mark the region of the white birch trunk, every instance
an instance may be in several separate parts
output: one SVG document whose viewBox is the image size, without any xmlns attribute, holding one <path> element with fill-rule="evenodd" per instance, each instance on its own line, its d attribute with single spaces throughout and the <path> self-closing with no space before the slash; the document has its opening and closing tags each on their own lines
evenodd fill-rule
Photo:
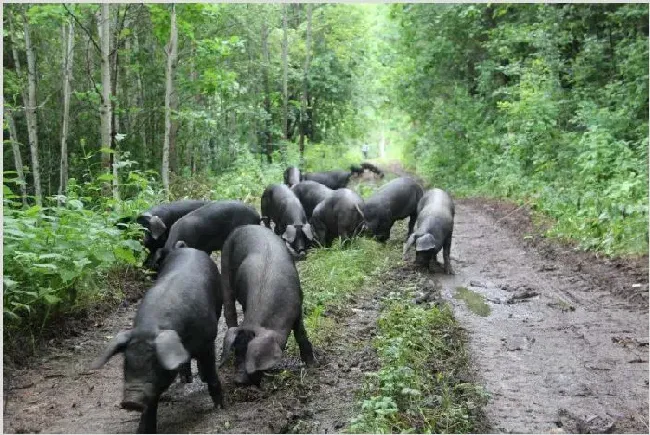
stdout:
<svg viewBox="0 0 650 435">
<path fill-rule="evenodd" d="M 284 139 L 288 141 L 288 67 L 287 54 L 288 50 L 287 27 L 287 5 L 283 3 L 283 36 L 282 53 L 283 75 L 283 129 Z"/>
<path fill-rule="evenodd" d="M 27 199 L 26 184 L 21 154 L 20 153 L 20 145 L 17 139 L 17 134 L 14 117 L 12 112 L 6 109 L 5 115 L 7 119 L 9 126 L 10 140 L 12 144 L 12 149 L 14 157 L 14 162 L 20 187 L 23 206 L 27 205 Z"/>
<path fill-rule="evenodd" d="M 176 10 L 175 5 L 172 2 L 170 32 L 170 38 L 167 53 L 166 82 L 165 95 L 165 132 L 163 148 L 162 167 L 161 175 L 166 196 L 169 197 L 169 158 L 171 131 L 171 103 L 173 88 L 173 79 L 175 60 L 177 53 L 177 39 L 176 16 Z"/>
<path fill-rule="evenodd" d="M 99 17 L 99 30 L 100 38 L 101 60 L 102 99 L 100 108 L 101 132 L 101 148 L 111 148 L 111 111 L 110 92 L 111 88 L 110 71 L 110 61 L 109 57 L 110 51 L 110 12 L 108 3 L 102 3 Z M 110 154 L 106 152 L 102 152 L 102 166 L 105 172 L 110 172 Z M 109 184 L 104 184 L 103 191 L 104 196 L 108 194 Z"/>
<path fill-rule="evenodd" d="M 61 135 L 61 151 L 59 195 L 65 194 L 67 188 L 68 174 L 68 157 L 67 142 L 69 126 L 69 111 L 71 91 L 71 84 L 73 60 L 74 32 L 74 24 L 69 20 L 67 28 L 67 37 L 66 34 L 66 26 L 62 25 L 62 31 L 64 43 L 64 51 L 63 91 L 63 121 Z"/>
<path fill-rule="evenodd" d="M 42 196 L 40 175 L 38 151 L 38 143 L 36 109 L 36 80 L 35 61 L 33 49 L 31 44 L 29 24 L 25 13 L 23 12 L 25 44 L 27 58 L 28 78 L 28 99 L 25 106 L 25 113 L 27 121 L 29 142 L 30 142 L 30 149 L 32 164 L 32 171 L 34 183 L 36 204 L 42 207 Z"/>
</svg>

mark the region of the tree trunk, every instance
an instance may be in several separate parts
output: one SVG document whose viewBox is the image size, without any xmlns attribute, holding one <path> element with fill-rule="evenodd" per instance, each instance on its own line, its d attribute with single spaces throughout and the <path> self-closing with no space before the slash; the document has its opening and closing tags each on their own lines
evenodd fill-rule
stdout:
<svg viewBox="0 0 650 435">
<path fill-rule="evenodd" d="M 23 204 L 26 205 L 27 187 L 18 139 L 13 112 L 7 111 L 10 133 L 10 139 L 12 142 L 12 147 L 16 169 L 21 187 L 21 192 L 23 199 Z M 13 39 L 14 34 L 13 18 L 7 9 L 7 17 L 9 25 L 9 35 L 12 47 L 12 51 L 16 74 L 18 78 L 22 78 L 22 74 L 16 45 Z M 26 92 L 24 88 L 21 90 L 24 106 L 27 103 Z"/>
<path fill-rule="evenodd" d="M 166 81 L 165 96 L 165 132 L 163 148 L 162 167 L 162 180 L 166 196 L 169 198 L 169 159 L 171 135 L 172 126 L 171 123 L 171 104 L 173 88 L 173 77 L 177 52 L 176 6 L 172 3 L 171 15 L 170 36 L 167 53 Z"/>
<path fill-rule="evenodd" d="M 303 91 L 301 99 L 300 124 L 299 149 L 301 162 L 301 164 L 304 157 L 304 140 L 308 123 L 307 118 L 307 107 L 308 85 L 309 64 L 310 60 L 311 40 L 311 30 L 312 8 L 312 3 L 307 3 L 307 18 L 306 41 L 306 52 L 304 73 L 303 80 Z"/>
<path fill-rule="evenodd" d="M 283 3 L 283 36 L 282 53 L 283 75 L 283 133 L 285 141 L 288 140 L 288 66 L 287 55 L 288 50 L 287 27 L 287 5 Z"/>
<path fill-rule="evenodd" d="M 142 73 L 139 69 L 136 75 L 136 82 L 138 90 L 137 102 L 137 106 L 140 110 L 139 117 L 141 121 L 135 125 L 139 125 L 140 135 L 142 143 L 141 145 L 142 149 L 142 168 L 146 170 L 149 168 L 148 162 L 147 143 L 147 112 L 145 109 L 145 91 L 142 80 Z M 139 39 L 136 31 L 134 34 L 134 46 L 136 53 L 140 53 Z"/>
<path fill-rule="evenodd" d="M 116 18 L 115 29 L 113 35 L 113 44 L 108 44 L 113 46 L 112 72 L 111 77 L 111 94 L 113 97 L 113 101 L 111 101 L 111 148 L 113 151 L 111 160 L 112 176 L 112 192 L 114 201 L 119 201 L 120 197 L 119 192 L 118 164 L 119 160 L 119 146 L 117 138 L 120 129 L 119 114 L 117 109 L 118 101 L 118 95 L 117 91 L 119 80 L 119 53 L 120 45 L 119 36 L 125 23 L 127 10 L 125 9 L 123 18 L 120 22 L 120 8 L 118 3 L 116 14 Z"/>
<path fill-rule="evenodd" d="M 61 135 L 61 150 L 59 195 L 63 195 L 66 193 L 68 177 L 68 159 L 67 142 L 69 126 L 69 112 L 71 88 L 70 82 L 72 77 L 73 57 L 74 35 L 74 25 L 72 21 L 69 21 L 67 27 L 68 32 L 66 37 L 66 27 L 64 24 L 62 27 L 63 40 L 65 45 L 64 60 L 63 64 L 64 68 L 63 75 L 63 121 Z"/>
<path fill-rule="evenodd" d="M 18 179 L 18 183 L 20 187 L 23 206 L 27 206 L 27 199 L 26 184 L 22 159 L 20 152 L 20 145 L 17 139 L 17 134 L 14 117 L 11 111 L 6 109 L 7 105 L 5 103 L 5 115 L 8 121 L 9 126 L 10 140 L 12 145 L 12 149 L 14 157 L 14 161 Z"/>
<path fill-rule="evenodd" d="M 273 149 L 271 137 L 271 106 L 270 97 L 269 74 L 269 60 L 268 37 L 269 30 L 266 20 L 262 20 L 261 39 L 262 45 L 263 65 L 262 69 L 264 92 L 264 108 L 267 114 L 264 124 L 264 139 L 266 150 L 267 162 L 272 164 L 272 155 Z"/>
<path fill-rule="evenodd" d="M 100 110 L 101 124 L 100 130 L 101 136 L 101 149 L 111 149 L 111 108 L 110 93 L 111 89 L 110 68 L 110 12 L 108 3 L 103 3 L 101 7 L 99 21 L 99 29 L 101 49 L 101 68 L 102 94 Z M 111 162 L 110 153 L 102 150 L 101 157 L 103 171 L 106 173 L 110 172 L 110 166 Z M 103 195 L 107 197 L 110 187 L 106 182 L 103 186 Z"/>
<path fill-rule="evenodd" d="M 31 44 L 29 24 L 25 13 L 23 10 L 25 45 L 27 58 L 28 76 L 28 100 L 25 106 L 25 113 L 27 122 L 32 164 L 32 169 L 35 191 L 35 197 L 37 205 L 42 206 L 42 196 L 40 174 L 39 170 L 38 145 L 37 125 L 36 110 L 36 80 L 35 61 L 33 49 Z"/>
</svg>

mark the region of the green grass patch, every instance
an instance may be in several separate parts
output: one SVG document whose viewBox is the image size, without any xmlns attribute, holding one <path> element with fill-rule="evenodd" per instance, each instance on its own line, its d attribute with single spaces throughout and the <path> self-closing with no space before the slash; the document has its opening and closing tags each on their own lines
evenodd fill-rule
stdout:
<svg viewBox="0 0 650 435">
<path fill-rule="evenodd" d="M 298 263 L 298 267 L 304 294 L 304 310 L 307 315 L 318 314 L 320 308 L 340 307 L 352 296 L 363 288 L 368 277 L 387 269 L 393 264 L 399 253 L 394 247 L 398 242 L 394 240 L 386 244 L 382 244 L 368 238 L 358 238 L 342 243 L 339 239 L 334 242 L 332 247 L 310 251 L 306 261 Z"/>
<path fill-rule="evenodd" d="M 378 334 L 373 343 L 377 350 L 381 369 L 368 375 L 360 394 L 360 411 L 346 431 L 354 433 L 464 433 L 480 431 L 480 412 L 488 396 L 481 387 L 466 381 L 468 370 L 468 359 L 465 334 L 456 322 L 449 307 L 429 307 L 412 304 L 411 299 L 412 294 L 400 288 L 386 299 L 378 323 Z"/>
<path fill-rule="evenodd" d="M 465 287 L 456 287 L 456 293 L 454 294 L 454 298 L 459 300 L 463 300 L 469 310 L 476 314 L 480 316 L 485 317 L 489 315 L 491 311 L 489 306 L 485 302 L 485 297 L 477 292 L 472 291 Z"/>
</svg>

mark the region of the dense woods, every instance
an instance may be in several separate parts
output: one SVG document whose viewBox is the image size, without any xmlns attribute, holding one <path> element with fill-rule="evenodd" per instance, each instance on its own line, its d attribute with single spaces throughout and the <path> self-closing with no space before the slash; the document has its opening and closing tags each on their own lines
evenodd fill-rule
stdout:
<svg viewBox="0 0 650 435">
<path fill-rule="evenodd" d="M 379 149 L 388 144 L 391 157 L 401 147 L 404 163 L 421 176 L 460 195 L 484 194 L 521 200 L 556 220 L 553 235 L 579 240 L 583 247 L 611 254 L 644 254 L 648 248 L 648 6 L 635 4 L 490 5 L 194 4 L 4 4 L 4 262 L 3 295 L 6 332 L 26 327 L 37 334 L 51 314 L 117 295 L 104 284 L 108 270 L 140 263 L 144 255 L 136 223 L 119 230 L 115 223 L 167 198 L 236 198 L 256 203 L 265 185 L 280 181 L 286 164 L 300 164 L 306 170 L 339 168 L 361 160 L 360 144 L 373 143 L 369 158 L 380 157 Z"/>
<path fill-rule="evenodd" d="M 390 13 L 399 25 L 399 63 L 395 63 L 396 103 L 409 117 L 411 123 L 405 157 L 422 174 L 440 185 L 454 186 L 456 191 L 519 198 L 559 220 L 552 233 L 559 236 L 579 239 L 583 247 L 611 253 L 648 251 L 648 6 L 635 4 L 482 5 L 395 5 Z"/>
</svg>

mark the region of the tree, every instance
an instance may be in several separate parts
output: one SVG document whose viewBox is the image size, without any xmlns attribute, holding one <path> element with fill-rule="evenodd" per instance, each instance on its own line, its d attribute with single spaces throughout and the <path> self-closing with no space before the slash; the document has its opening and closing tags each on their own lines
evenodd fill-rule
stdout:
<svg viewBox="0 0 650 435">
<path fill-rule="evenodd" d="M 311 39 L 312 9 L 311 2 L 306 5 L 307 9 L 307 18 L 306 41 L 306 48 L 305 63 L 303 79 L 303 89 L 301 98 L 300 125 L 299 148 L 300 155 L 302 160 L 304 153 L 304 141 L 308 122 L 307 117 L 307 108 L 309 84 L 309 65 L 310 61 Z"/>
<path fill-rule="evenodd" d="M 267 159 L 268 163 L 272 163 L 272 154 L 273 150 L 271 128 L 271 119 L 272 115 L 271 108 L 269 76 L 270 59 L 269 54 L 268 39 L 269 33 L 268 24 L 266 20 L 262 20 L 261 29 L 262 61 L 262 76 L 264 91 L 264 108 L 265 112 L 264 129 L 264 139 Z"/>
<path fill-rule="evenodd" d="M 163 148 L 162 169 L 162 176 L 163 186 L 168 197 L 169 195 L 169 164 L 170 144 L 172 131 L 171 118 L 171 104 L 173 89 L 173 79 L 176 66 L 178 35 L 176 21 L 176 5 L 172 2 L 171 9 L 170 37 L 167 52 L 166 84 L 165 89 L 165 132 Z"/>
<path fill-rule="evenodd" d="M 37 124 L 36 111 L 36 71 L 34 51 L 31 43 L 29 22 L 24 10 L 22 12 L 23 17 L 25 44 L 28 70 L 27 69 L 28 79 L 28 99 L 25 106 L 25 113 L 27 121 L 32 167 L 32 171 L 35 193 L 35 198 L 37 205 L 42 206 L 42 196 L 39 163 L 39 154 Z"/>
<path fill-rule="evenodd" d="M 102 167 L 105 173 L 111 172 L 111 160 L 109 151 L 111 147 L 111 106 L 110 95 L 111 91 L 110 50 L 110 11 L 108 2 L 101 5 L 98 24 L 99 28 L 101 51 L 101 98 L 100 113 L 101 125 L 100 129 L 102 156 Z M 105 183 L 103 194 L 107 195 L 109 187 Z"/>
<path fill-rule="evenodd" d="M 4 105 L 5 114 L 8 124 L 12 149 L 19 187 L 20 187 L 23 207 L 27 205 L 27 197 L 26 184 L 21 154 L 20 151 L 20 145 L 17 138 L 17 134 L 14 116 L 13 112 L 9 109 L 6 100 Z"/>
<path fill-rule="evenodd" d="M 283 3 L 282 8 L 283 35 L 282 54 L 283 78 L 283 122 L 282 126 L 283 130 L 283 134 L 285 141 L 288 140 L 288 68 L 287 55 L 288 49 L 287 26 L 287 5 Z"/>
<path fill-rule="evenodd" d="M 67 144 L 69 125 L 69 114 L 71 87 L 72 69 L 73 69 L 74 25 L 72 20 L 65 25 L 65 22 L 62 26 L 62 35 L 64 43 L 63 62 L 63 118 L 61 132 L 60 180 L 59 185 L 59 195 L 65 194 L 67 186 L 68 174 L 68 148 Z"/>
</svg>

